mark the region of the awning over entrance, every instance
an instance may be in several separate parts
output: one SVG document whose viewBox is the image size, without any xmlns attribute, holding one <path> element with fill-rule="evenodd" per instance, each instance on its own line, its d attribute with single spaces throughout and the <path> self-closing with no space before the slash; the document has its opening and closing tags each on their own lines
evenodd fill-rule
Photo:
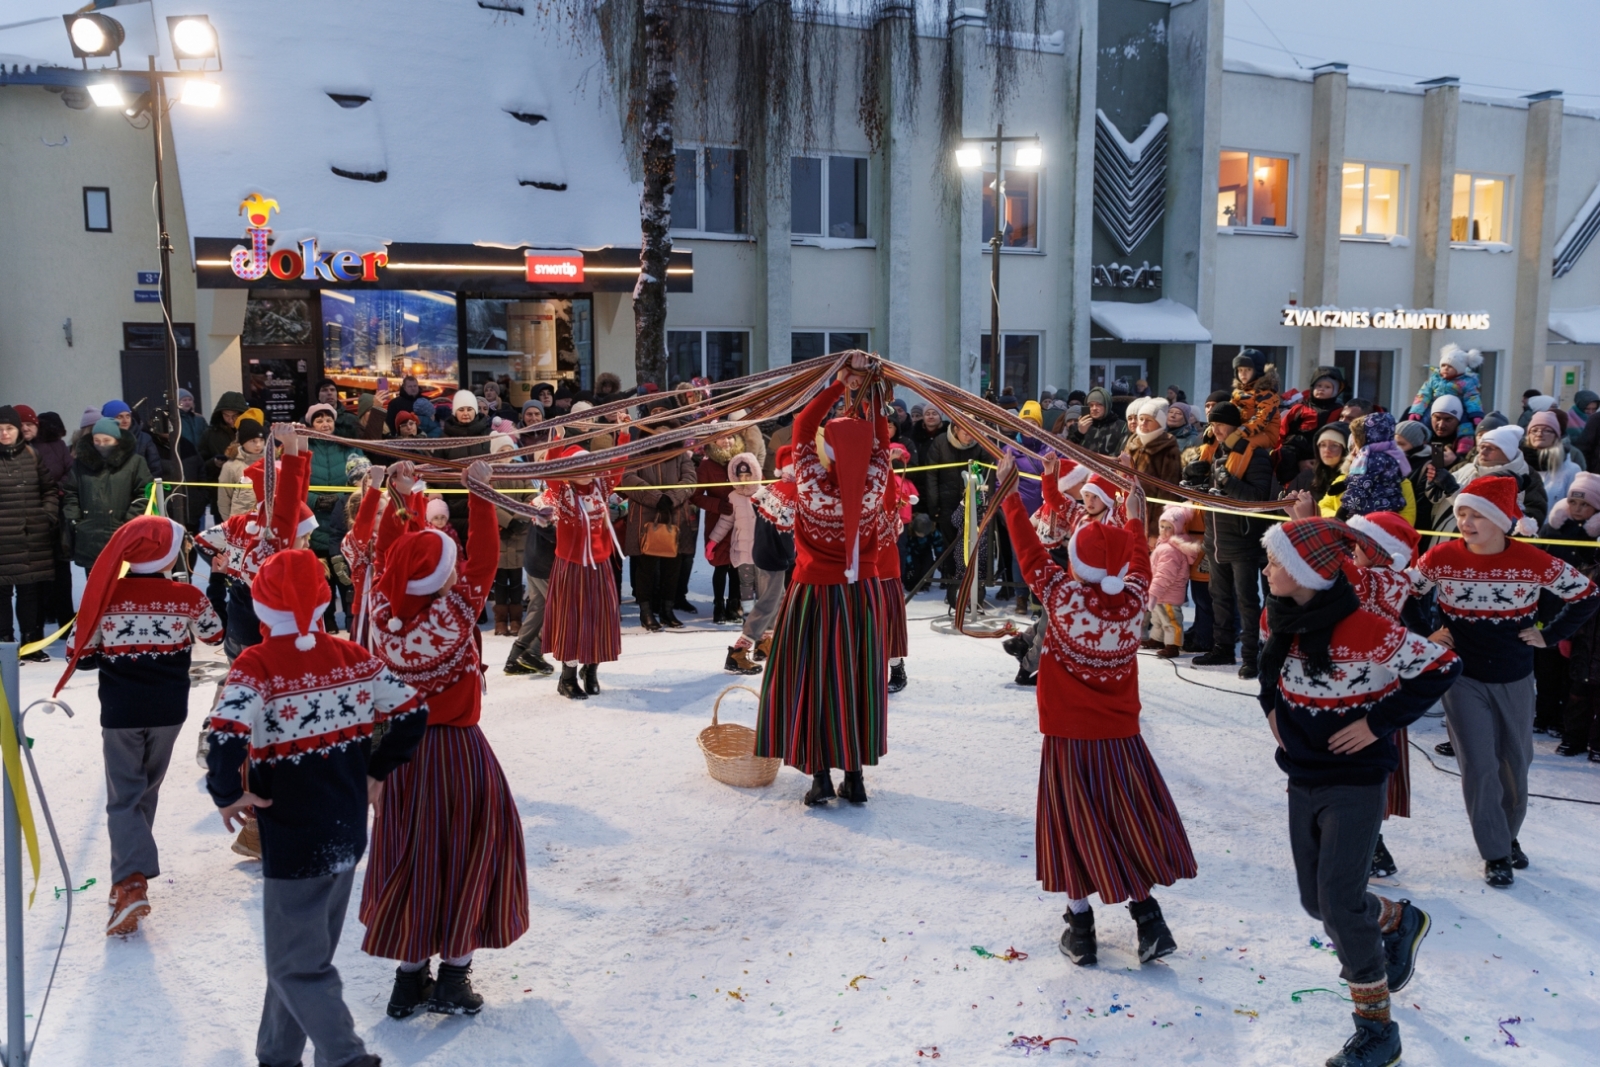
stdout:
<svg viewBox="0 0 1600 1067">
<path fill-rule="evenodd" d="M 1091 320 L 1120 341 L 1130 343 L 1210 343 L 1213 337 L 1200 322 L 1194 310 L 1169 298 L 1162 298 L 1152 302 L 1091 301 Z"/>
<path fill-rule="evenodd" d="M 1582 344 L 1600 344 L 1600 306 L 1583 308 L 1565 309 L 1551 309 L 1549 313 L 1549 329 L 1567 343 Z"/>
</svg>

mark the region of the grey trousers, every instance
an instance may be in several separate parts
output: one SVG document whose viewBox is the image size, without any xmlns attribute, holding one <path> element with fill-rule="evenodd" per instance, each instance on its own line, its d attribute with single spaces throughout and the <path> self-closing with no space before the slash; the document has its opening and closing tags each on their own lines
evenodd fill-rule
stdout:
<svg viewBox="0 0 1600 1067">
<path fill-rule="evenodd" d="M 1368 874 L 1386 806 L 1387 784 L 1304 787 L 1291 782 L 1288 788 L 1289 835 L 1302 906 L 1309 915 L 1322 921 L 1342 963 L 1341 976 L 1346 982 L 1367 983 L 1386 977 L 1386 961 L 1380 926 L 1382 902 L 1368 890 Z"/>
<path fill-rule="evenodd" d="M 744 617 L 742 635 L 753 643 L 758 643 L 767 629 L 771 628 L 781 606 L 786 589 L 786 571 L 771 571 L 756 568 L 756 604 Z"/>
<path fill-rule="evenodd" d="M 111 850 L 111 873 L 113 884 L 137 873 L 149 879 L 160 874 L 159 858 L 153 830 L 160 788 L 168 768 L 175 742 L 182 729 L 181 725 L 148 728 L 102 729 L 107 798 L 106 811 Z"/>
<path fill-rule="evenodd" d="M 315 1067 L 342 1067 L 362 1060 L 367 1054 L 342 995 L 342 980 L 332 961 L 338 944 L 354 880 L 354 869 L 337 874 L 304 879 L 263 879 L 263 930 L 268 984 L 257 1039 L 257 1059 L 263 1067 L 293 1067 L 300 1063 L 308 1037 L 316 1047 Z"/>
<path fill-rule="evenodd" d="M 536 578 L 524 571 L 526 597 L 522 624 L 517 634 L 508 658 L 508 663 L 524 655 L 538 655 L 542 653 L 541 637 L 549 586 L 549 579 Z"/>
<path fill-rule="evenodd" d="M 1511 683 L 1486 683 L 1461 676 L 1442 698 L 1448 732 L 1461 774 L 1464 800 L 1476 844 L 1484 861 L 1510 857 L 1512 839 L 1518 836 L 1528 806 L 1528 774 L 1534 752 L 1531 732 L 1535 713 L 1535 682 L 1532 675 Z"/>
<path fill-rule="evenodd" d="M 1042 649 L 1042 641 L 1046 631 L 1047 621 L 1045 615 L 1041 615 L 1028 633 L 1029 639 L 1029 649 L 1021 664 L 1032 674 L 1038 673 Z"/>
</svg>

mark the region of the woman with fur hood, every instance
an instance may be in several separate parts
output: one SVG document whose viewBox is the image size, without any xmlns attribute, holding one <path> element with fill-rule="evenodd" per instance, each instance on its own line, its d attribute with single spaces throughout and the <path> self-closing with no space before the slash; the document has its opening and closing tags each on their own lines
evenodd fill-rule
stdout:
<svg viewBox="0 0 1600 1067">
<path fill-rule="evenodd" d="M 707 560 L 712 564 L 713 623 L 738 623 L 742 617 L 735 574 L 730 557 L 730 545 L 725 541 L 712 546 L 711 529 L 724 517 L 731 514 L 729 464 L 736 454 L 747 453 L 754 455 L 760 464 L 766 457 L 765 441 L 756 425 L 734 430 L 706 442 L 704 458 L 697 464 L 696 479 L 700 486 L 690 498 L 690 503 L 706 513 Z"/>
<path fill-rule="evenodd" d="M 1148 398 L 1134 401 L 1128 410 L 1135 418 L 1134 431 L 1129 436 L 1122 452 L 1128 457 L 1134 470 L 1160 480 L 1176 483 L 1182 473 L 1181 450 L 1177 441 L 1166 427 L 1169 404 L 1162 398 Z M 1159 522 L 1163 505 L 1148 504 L 1148 529 L 1154 529 Z"/>
</svg>

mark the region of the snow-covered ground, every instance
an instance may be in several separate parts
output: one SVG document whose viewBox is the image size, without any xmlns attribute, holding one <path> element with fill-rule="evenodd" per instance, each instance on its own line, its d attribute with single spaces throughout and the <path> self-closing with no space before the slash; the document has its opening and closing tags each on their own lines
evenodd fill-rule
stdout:
<svg viewBox="0 0 1600 1067">
<path fill-rule="evenodd" d="M 1348 1036 L 1349 1014 L 1321 928 L 1299 909 L 1285 836 L 1283 784 L 1259 710 L 1234 674 L 1141 659 L 1145 733 L 1181 809 L 1199 861 L 1199 877 L 1159 893 L 1181 949 L 1158 965 L 1138 966 L 1133 925 L 1122 908 L 1099 908 L 1100 966 L 1076 969 L 1057 950 L 1063 900 L 1042 895 L 1032 877 L 1038 746 L 1032 692 L 1010 685 L 1015 666 L 996 643 L 932 632 L 939 604 L 926 594 L 912 604 L 910 688 L 891 699 L 889 757 L 868 775 L 869 805 L 803 809 L 804 778 L 787 769 L 769 789 L 742 792 L 709 779 L 696 740 L 716 693 L 733 680 L 719 669 L 732 630 L 711 628 L 703 573 L 696 577 L 701 620 L 680 632 L 642 635 L 625 607 L 624 660 L 601 669 L 603 695 L 580 704 L 556 697 L 552 680 L 501 676 L 507 638 L 484 638 L 492 668 L 483 726 L 504 764 L 525 822 L 533 928 L 512 949 L 480 953 L 474 978 L 488 1005 L 478 1018 L 384 1017 L 393 964 L 361 955 L 354 901 L 337 961 L 361 1034 L 388 1065 L 911 1064 L 935 1055 L 954 1064 L 1023 1060 L 1017 1036 L 1060 1037 L 1049 1053 L 1157 1064 L 1319 1064 Z M 157 830 L 164 858 L 145 932 L 124 942 L 101 936 L 108 877 L 94 675 L 79 676 L 65 693 L 78 718 L 32 713 L 27 724 L 77 885 L 96 877 L 80 904 L 37 1051 L 39 1064 L 228 1065 L 251 1063 L 263 985 L 258 867 L 236 858 L 195 767 L 190 729 L 166 783 Z M 1596 807 L 1535 799 L 1521 839 L 1533 862 L 1508 892 L 1485 888 L 1455 780 L 1413 755 L 1414 819 L 1391 822 L 1386 837 L 1401 871 L 1384 893 L 1411 898 L 1435 918 L 1412 985 L 1395 999 L 1410 1065 L 1591 1063 L 1600 1002 Z M 48 844 L 40 895 L 26 922 L 30 1010 L 36 1010 L 65 910 Z M 1542 738 L 1533 777 L 1538 792 L 1600 800 L 1600 767 L 1555 756 Z M 43 696 L 59 670 L 24 665 L 24 698 Z M 734 693 L 723 705 L 735 721 L 753 722 L 754 698 Z M 1443 728 L 1430 718 L 1412 734 L 1430 753 Z M 192 690 L 191 727 L 205 711 L 212 687 Z"/>
</svg>

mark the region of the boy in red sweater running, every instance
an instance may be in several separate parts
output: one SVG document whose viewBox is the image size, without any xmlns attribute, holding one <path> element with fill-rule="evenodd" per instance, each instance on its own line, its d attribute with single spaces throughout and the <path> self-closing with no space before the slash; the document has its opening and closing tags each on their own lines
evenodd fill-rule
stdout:
<svg viewBox="0 0 1600 1067">
<path fill-rule="evenodd" d="M 1146 963 L 1176 951 L 1176 943 L 1150 890 L 1197 874 L 1194 857 L 1177 809 L 1139 730 L 1140 703 L 1136 660 L 1151 569 L 1143 525 L 1147 506 L 1137 487 L 1127 500 L 1127 526 L 1092 521 L 1079 526 L 1068 543 L 1070 572 L 1053 561 L 1036 533 L 1018 493 L 1007 493 L 1002 506 L 1025 581 L 1044 607 L 1046 623 L 1036 696 L 1043 742 L 1036 827 L 1036 869 L 1046 891 L 1069 894 L 1061 951 L 1076 965 L 1096 963 L 1097 943 L 1089 895 L 1096 892 L 1106 905 L 1126 900 L 1137 926 L 1139 960 Z M 1007 454 L 996 471 L 998 484 L 1007 485 L 1015 463 Z"/>
</svg>

